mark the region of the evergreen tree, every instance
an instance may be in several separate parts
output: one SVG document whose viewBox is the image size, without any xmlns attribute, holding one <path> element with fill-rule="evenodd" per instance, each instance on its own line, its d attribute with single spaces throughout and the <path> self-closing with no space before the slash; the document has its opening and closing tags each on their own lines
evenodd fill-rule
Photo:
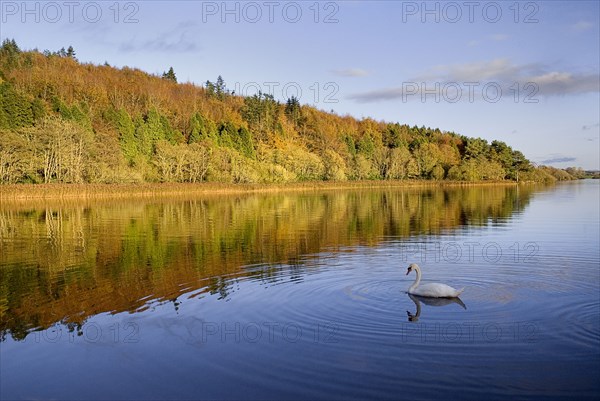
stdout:
<svg viewBox="0 0 600 401">
<path fill-rule="evenodd" d="M 266 139 L 268 133 L 276 130 L 279 116 L 279 103 L 274 99 L 273 95 L 263 93 L 259 91 L 259 93 L 251 97 L 244 98 L 244 106 L 241 111 L 242 117 L 248 122 L 251 129 L 262 140 Z"/>
<path fill-rule="evenodd" d="M 0 83 L 0 128 L 8 128 L 12 129 L 31 126 L 34 121 L 34 115 L 31 102 L 24 96 L 15 90 L 8 82 Z"/>
<path fill-rule="evenodd" d="M 168 71 L 163 73 L 162 78 L 177 83 L 177 78 L 175 73 L 173 67 L 170 67 Z"/>
<path fill-rule="evenodd" d="M 119 140 L 122 151 L 129 163 L 133 163 L 138 154 L 139 150 L 138 141 L 135 135 L 135 127 L 131 118 L 125 109 L 121 109 L 116 113 L 115 122 L 119 135 Z"/>
<path fill-rule="evenodd" d="M 221 75 L 219 75 L 215 84 L 215 93 L 218 99 L 223 99 L 226 93 L 227 93 L 227 89 L 224 81 Z"/>
<path fill-rule="evenodd" d="M 16 42 L 14 39 L 7 39 L 3 40 L 2 45 L 0 49 L 0 54 L 3 56 L 16 55 L 20 53 L 21 51 Z"/>
<path fill-rule="evenodd" d="M 149 112 L 144 117 L 142 120 L 138 120 L 135 132 L 136 142 L 138 146 L 138 153 L 139 153 L 145 156 L 150 156 L 154 150 L 155 143 L 165 138 L 164 128 L 162 119 L 156 108 L 151 108 Z"/>
<path fill-rule="evenodd" d="M 211 81 L 207 80 L 205 84 L 205 87 L 209 95 L 213 96 L 214 94 L 215 96 L 215 86 Z"/>
<path fill-rule="evenodd" d="M 476 159 L 483 156 L 487 153 L 488 144 L 486 140 L 479 138 L 468 138 L 465 149 L 465 155 L 467 159 Z"/>
<path fill-rule="evenodd" d="M 211 120 L 204 117 L 199 113 L 195 113 L 190 120 L 190 134 L 188 138 L 188 144 L 197 143 L 202 141 L 207 140 L 217 141 L 217 131 L 215 123 Z"/>
<path fill-rule="evenodd" d="M 287 100 L 285 109 L 285 113 L 289 120 L 297 126 L 302 122 L 302 113 L 301 106 L 298 99 L 294 96 L 293 96 Z"/>
<path fill-rule="evenodd" d="M 519 182 L 519 173 L 529 171 L 531 168 L 531 164 L 529 160 L 519 151 L 512 151 L 512 157 L 513 161 L 512 163 L 512 167 L 510 171 L 513 179 Z"/>
<path fill-rule="evenodd" d="M 16 43 L 14 39 L 10 40 L 6 39 L 2 42 L 2 46 L 0 48 L 0 66 L 4 66 L 5 68 L 10 69 L 17 67 L 18 63 L 19 56 L 21 51 Z"/>
<path fill-rule="evenodd" d="M 219 100 L 223 100 L 228 93 L 229 95 L 229 91 L 227 88 L 224 80 L 220 74 L 217 79 L 214 83 L 209 80 L 206 81 L 205 86 L 209 95 L 214 96 Z"/>
<path fill-rule="evenodd" d="M 66 56 L 75 60 L 76 60 L 75 54 L 76 56 L 76 54 L 73 47 L 71 46 L 69 46 L 66 53 Z"/>
<path fill-rule="evenodd" d="M 238 130 L 238 137 L 235 142 L 235 147 L 240 153 L 246 157 L 251 159 L 255 158 L 255 152 L 252 140 L 252 136 L 246 128 L 243 127 Z"/>
</svg>

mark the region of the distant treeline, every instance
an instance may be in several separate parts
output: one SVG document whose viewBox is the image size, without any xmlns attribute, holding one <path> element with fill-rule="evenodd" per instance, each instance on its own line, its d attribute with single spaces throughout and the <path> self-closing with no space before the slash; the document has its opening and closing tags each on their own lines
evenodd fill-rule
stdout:
<svg viewBox="0 0 600 401">
<path fill-rule="evenodd" d="M 489 180 L 548 181 L 575 179 L 569 172 L 545 166 L 536 167 L 519 151 L 500 141 L 489 142 L 480 138 L 472 138 L 436 129 L 341 116 L 301 104 L 293 96 L 283 105 L 271 95 L 261 93 L 246 97 L 235 95 L 228 90 L 222 76 L 202 87 L 189 83 L 179 83 L 172 67 L 160 77 L 135 69 L 78 63 L 73 47 L 56 52 L 22 51 L 13 40 L 5 40 L 0 49 L 0 183 L 92 183 L 181 182 L 272 183 L 321 180 L 410 179 L 477 181 Z"/>
</svg>

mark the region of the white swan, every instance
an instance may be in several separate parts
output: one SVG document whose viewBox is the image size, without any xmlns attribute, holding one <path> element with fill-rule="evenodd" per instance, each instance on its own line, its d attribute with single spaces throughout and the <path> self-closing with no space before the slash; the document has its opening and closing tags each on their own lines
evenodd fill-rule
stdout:
<svg viewBox="0 0 600 401">
<path fill-rule="evenodd" d="M 413 270 L 416 272 L 416 281 L 408 288 L 408 293 L 411 294 L 424 297 L 443 298 L 454 298 L 459 296 L 464 290 L 464 288 L 458 290 L 445 284 L 437 283 L 428 283 L 418 287 L 421 279 L 421 271 L 418 265 L 413 263 L 408 266 L 406 276 Z"/>
</svg>

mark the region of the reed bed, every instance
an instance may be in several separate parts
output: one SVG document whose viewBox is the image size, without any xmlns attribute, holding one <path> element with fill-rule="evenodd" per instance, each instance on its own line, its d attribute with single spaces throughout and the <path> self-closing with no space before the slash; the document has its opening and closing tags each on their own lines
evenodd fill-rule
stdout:
<svg viewBox="0 0 600 401">
<path fill-rule="evenodd" d="M 309 191 L 364 189 L 387 188 L 444 187 L 494 185 L 517 185 L 516 183 L 503 181 L 497 182 L 422 181 L 389 181 L 356 181 L 334 182 L 328 181 L 279 184 L 238 184 L 216 183 L 155 183 L 133 184 L 26 184 L 0 185 L 0 203 L 26 202 L 40 200 L 107 200 L 130 199 L 147 199 L 188 197 L 217 195 Z"/>
</svg>

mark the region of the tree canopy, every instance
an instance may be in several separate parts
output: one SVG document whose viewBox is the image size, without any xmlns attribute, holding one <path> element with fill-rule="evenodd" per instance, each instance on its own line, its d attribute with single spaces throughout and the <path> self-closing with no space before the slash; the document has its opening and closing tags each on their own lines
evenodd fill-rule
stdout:
<svg viewBox="0 0 600 401">
<path fill-rule="evenodd" d="M 406 179 L 479 181 L 483 180 L 550 181 L 574 178 L 571 173 L 549 167 L 539 168 L 532 165 L 521 152 L 502 142 L 468 137 L 436 128 L 356 118 L 329 113 L 302 104 L 294 96 L 282 104 L 271 95 L 262 93 L 245 97 L 229 91 L 222 76 L 199 87 L 190 83 L 178 83 L 173 66 L 159 77 L 136 69 L 79 63 L 72 47 L 54 52 L 22 51 L 14 40 L 5 39 L 0 48 L 0 183 L 83 182 L 196 182 L 203 181 L 264 183 L 313 180 Z"/>
</svg>

